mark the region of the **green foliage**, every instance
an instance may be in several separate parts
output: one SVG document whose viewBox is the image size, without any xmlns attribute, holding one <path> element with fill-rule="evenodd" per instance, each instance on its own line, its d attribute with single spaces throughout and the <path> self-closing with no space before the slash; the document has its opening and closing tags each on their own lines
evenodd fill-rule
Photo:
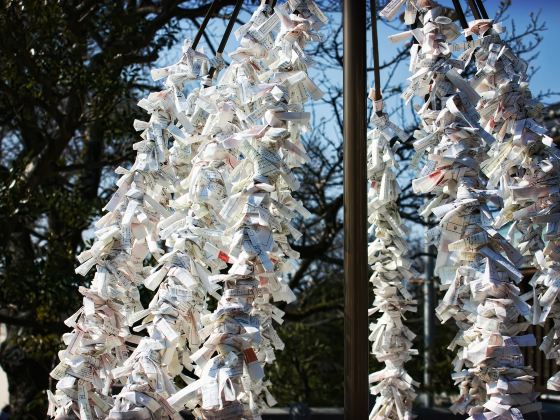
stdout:
<svg viewBox="0 0 560 420">
<path fill-rule="evenodd" d="M 267 369 L 267 374 L 273 385 L 271 391 L 282 407 L 297 402 L 302 402 L 312 406 L 343 406 L 344 339 L 344 325 L 343 314 L 341 310 L 343 291 L 340 271 L 332 268 L 325 272 L 324 280 L 318 284 L 308 284 L 302 288 L 298 301 L 286 307 L 286 322 L 276 329 L 286 346 L 285 351 L 276 352 L 277 363 Z"/>
<path fill-rule="evenodd" d="M 343 370 L 344 366 L 343 341 L 343 318 L 336 319 L 318 320 L 314 323 L 305 322 L 289 322 L 279 329 L 280 336 L 286 345 L 286 351 L 277 353 L 277 363 L 268 369 L 267 373 L 273 384 L 272 393 L 282 406 L 297 402 L 302 402 L 312 406 L 343 406 Z"/>
</svg>

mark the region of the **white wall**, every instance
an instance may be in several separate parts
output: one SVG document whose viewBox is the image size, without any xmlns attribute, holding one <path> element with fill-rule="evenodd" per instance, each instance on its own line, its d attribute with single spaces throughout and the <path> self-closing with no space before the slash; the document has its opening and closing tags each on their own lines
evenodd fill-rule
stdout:
<svg viewBox="0 0 560 420">
<path fill-rule="evenodd" d="M 8 394 L 8 387 L 7 376 L 0 366 L 0 410 L 7 404 L 9 399 Z M 5 339 L 6 333 L 5 326 L 4 324 L 0 324 L 0 343 Z"/>
<path fill-rule="evenodd" d="M 7 404 L 9 399 L 8 394 L 8 386 L 7 377 L 4 371 L 0 368 L 0 410 Z"/>
</svg>

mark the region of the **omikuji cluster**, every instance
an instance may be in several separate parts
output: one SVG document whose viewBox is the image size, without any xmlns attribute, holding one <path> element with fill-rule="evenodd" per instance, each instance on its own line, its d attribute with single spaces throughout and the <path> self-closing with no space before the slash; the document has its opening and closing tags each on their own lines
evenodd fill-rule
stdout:
<svg viewBox="0 0 560 420">
<path fill-rule="evenodd" d="M 297 268 L 298 254 L 290 248 L 288 237 L 299 238 L 294 220 L 309 213 L 290 194 L 299 187 L 292 170 L 307 160 L 300 134 L 308 129 L 311 114 L 304 111 L 303 103 L 323 95 L 306 73 L 313 61 L 306 55 L 305 44 L 321 40 L 318 31 L 327 20 L 312 0 L 294 1 L 272 8 L 266 2 L 256 9 L 249 22 L 237 30 L 238 45 L 220 79 L 206 77 L 209 67 L 223 67 L 221 56 L 211 60 L 185 43 L 181 60 L 177 64 L 151 72 L 154 79 L 165 79 L 165 89 L 140 101 L 139 105 L 151 115 L 149 121 L 135 121 L 135 128 L 143 133 L 135 147 L 137 158 L 130 170 L 119 168 L 118 190 L 105 208 L 108 213 L 96 223 L 96 244 L 80 255 L 79 273 L 84 275 L 95 268 L 96 274 L 90 288 L 81 288 L 84 306 L 65 322 L 74 330 L 63 337 L 67 348 L 60 352 L 60 363 L 51 374 L 58 381 L 56 394 L 49 393 L 51 416 L 125 419 L 182 418 L 178 411 L 188 409 L 199 419 L 258 419 L 262 409 L 276 403 L 267 389 L 264 368 L 284 346 L 273 325 L 282 322 L 283 313 L 270 302 L 294 300 L 285 275 Z M 146 309 L 140 303 L 139 285 L 156 292 Z M 202 84 L 185 96 L 187 84 L 197 80 Z M 218 303 L 213 313 L 208 308 L 209 296 Z"/>
<path fill-rule="evenodd" d="M 264 372 L 284 345 L 274 328 L 284 314 L 272 302 L 295 300 L 286 277 L 297 268 L 298 255 L 288 243 L 300 237 L 295 222 L 309 213 L 290 193 L 300 188 L 294 170 L 307 160 L 300 134 L 310 129 L 310 115 L 303 103 L 323 96 L 307 72 L 313 61 L 305 51 L 306 44 L 321 41 L 319 31 L 328 20 L 312 0 L 292 0 L 274 8 L 265 0 L 235 33 L 239 46 L 230 53 L 227 69 L 220 54 L 212 59 L 185 42 L 179 63 L 152 71 L 153 80 L 165 79 L 165 88 L 138 103 L 150 116 L 149 121 L 134 121 L 142 139 L 133 146 L 138 156 L 130 169 L 118 168 L 118 189 L 104 209 L 108 212 L 96 223 L 96 243 L 80 255 L 79 274 L 97 270 L 90 288 L 80 288 L 84 306 L 65 322 L 73 330 L 62 337 L 67 346 L 51 376 L 58 380 L 56 393 L 49 393 L 49 416 L 88 419 L 181 419 L 180 411 L 187 410 L 198 419 L 259 419 L 263 409 L 276 404 Z M 377 396 L 369 419 L 411 419 L 417 384 L 407 373 L 404 364 L 419 353 L 413 347 L 414 334 L 406 325 L 406 312 L 416 312 L 416 302 L 408 284 L 419 276 L 408 253 L 408 231 L 399 217 L 398 147 L 412 140 L 419 172 L 412 184 L 414 192 L 428 197 L 420 215 L 439 221 L 426 238 L 439 249 L 435 269 L 443 291 L 436 313 L 442 322 L 454 321 L 458 331 L 449 348 L 456 353 L 453 376 L 460 396 L 451 409 L 475 419 L 518 419 L 541 408 L 533 389 L 535 373 L 525 362 L 520 348 L 538 345 L 548 358 L 560 358 L 560 152 L 539 121 L 543 106 L 533 99 L 527 83 L 527 66 L 501 39 L 502 25 L 488 19 L 476 19 L 461 30 L 436 4 L 428 0 L 393 0 L 380 15 L 391 20 L 406 2 L 404 20 L 412 29 L 392 37 L 394 41 L 410 40 L 410 84 L 402 94 L 406 103 L 412 101 L 420 123 L 412 138 L 390 120 L 380 98 L 373 97 L 372 130 L 368 135 L 368 158 L 370 243 L 368 254 L 375 300 L 370 311 L 372 354 L 386 366 L 370 375 L 371 392 Z M 527 328 L 553 319 L 551 333 L 539 344 Z M 524 267 L 536 267 L 527 293 L 520 290 Z M 146 309 L 140 301 L 140 286 L 156 292 Z M 560 391 L 559 374 L 548 379 L 548 388 Z"/>
<path fill-rule="evenodd" d="M 542 105 L 532 98 L 527 81 L 527 63 L 517 57 L 501 39 L 502 25 L 489 19 L 475 19 L 462 29 L 468 42 L 458 42 L 462 30 L 432 1 L 394 0 L 380 14 L 390 20 L 405 2 L 404 20 L 412 30 L 391 37 L 395 42 L 412 38 L 409 85 L 402 94 L 407 104 L 415 95 L 419 100 L 414 108 L 421 124 L 414 134 L 413 145 L 417 153 L 413 162 L 424 163 L 412 185 L 414 192 L 431 196 L 419 213 L 427 218 L 433 215 L 439 224 L 428 232 L 427 240 L 437 246 L 436 273 L 445 292 L 435 312 L 442 322 L 455 321 L 458 332 L 448 349 L 455 351 L 453 379 L 459 388 L 459 398 L 451 408 L 454 413 L 470 414 L 470 419 L 522 419 L 524 414 L 541 410 L 534 387 L 534 369 L 525 363 L 521 347 L 540 345 L 547 358 L 560 358 L 559 282 L 560 152 L 541 124 Z M 372 221 L 376 226 L 377 238 L 372 244 L 376 298 L 373 312 L 382 310 L 383 314 L 372 327 L 373 354 L 387 365 L 385 369 L 370 376 L 374 382 L 381 381 L 371 389 L 380 396 L 370 418 L 410 419 L 414 383 L 403 368 L 403 363 L 415 353 L 410 349 L 413 336 L 400 320 L 406 311 L 414 310 L 412 298 L 402 284 L 411 278 L 410 262 L 405 256 L 406 248 L 396 212 L 398 184 L 385 191 L 389 182 L 393 182 L 394 151 L 399 145 L 387 146 L 392 138 L 403 140 L 403 135 L 386 123 L 386 117 L 375 116 L 373 122 L 377 127 L 371 138 L 373 180 Z M 526 332 L 531 324 L 542 325 L 549 318 L 554 319 L 554 327 L 542 343 L 536 343 L 534 335 Z M 531 291 L 522 294 L 520 286 L 524 267 L 534 267 L 538 270 L 530 280 Z M 560 374 L 548 379 L 549 389 L 560 390 Z"/>
</svg>

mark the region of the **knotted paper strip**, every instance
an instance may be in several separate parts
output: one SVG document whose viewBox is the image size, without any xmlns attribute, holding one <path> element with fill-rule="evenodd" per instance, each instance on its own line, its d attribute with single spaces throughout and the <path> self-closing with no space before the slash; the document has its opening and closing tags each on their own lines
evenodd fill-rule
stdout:
<svg viewBox="0 0 560 420">
<path fill-rule="evenodd" d="M 503 203 L 495 223 L 496 228 L 508 228 L 507 238 L 516 242 L 519 251 L 523 257 L 522 267 L 534 267 L 538 270 L 529 283 L 533 286 L 533 309 L 528 319 L 534 324 L 543 325 L 548 318 L 554 321 L 553 327 L 540 346 L 548 358 L 559 358 L 560 354 L 556 343 L 560 337 L 560 309 L 558 299 L 560 271 L 559 200 L 559 182 L 560 152 L 542 125 L 543 105 L 533 98 L 528 85 L 527 63 L 517 57 L 509 47 L 500 40 L 501 25 L 490 20 L 476 20 L 469 23 L 469 31 L 483 39 L 492 39 L 488 45 L 475 51 L 475 61 L 478 70 L 472 82 L 482 96 L 478 106 L 482 126 L 497 139 L 488 152 L 489 158 L 481 164 L 488 179 L 490 188 L 498 188 Z M 560 391 L 560 375 L 556 374 L 548 380 L 548 388 Z"/>
<path fill-rule="evenodd" d="M 371 184 L 368 196 L 368 206 L 369 220 L 374 238 L 370 243 L 368 249 L 368 259 L 373 271 L 370 281 L 374 288 L 375 299 L 368 315 L 379 313 L 379 317 L 370 324 L 372 347 L 372 354 L 386 366 L 382 370 L 370 374 L 369 382 L 376 384 L 371 387 L 371 393 L 378 395 L 369 417 L 372 420 L 390 419 L 397 420 L 412 419 L 412 405 L 416 395 L 414 388 L 419 385 L 406 371 L 404 364 L 419 352 L 412 348 L 415 335 L 403 322 L 406 312 L 417 312 L 417 302 L 407 288 L 410 281 L 419 277 L 408 255 L 407 237 L 409 233 L 400 219 L 397 201 L 400 193 L 396 172 L 398 168 L 395 153 L 400 141 L 404 143 L 407 139 L 406 134 L 390 120 L 387 114 L 380 110 L 373 113 L 371 121 L 375 128 L 368 133 L 368 178 Z"/>
<path fill-rule="evenodd" d="M 449 349 L 459 348 L 454 363 L 454 378 L 460 389 L 460 398 L 452 408 L 453 412 L 468 413 L 474 418 L 521 418 L 523 413 L 538 410 L 539 406 L 535 401 L 537 394 L 533 392 L 534 373 L 531 367 L 525 365 L 520 347 L 534 345 L 534 336 L 523 334 L 531 319 L 531 310 L 527 302 L 529 295 L 521 295 L 518 285 L 523 277 L 520 270 L 523 258 L 510 239 L 500 234 L 492 209 L 503 204 L 499 189 L 493 189 L 481 163 L 488 159 L 489 148 L 497 141 L 482 123 L 476 108 L 483 95 L 474 80 L 466 80 L 462 75 L 475 49 L 488 47 L 497 36 L 475 42 L 452 44 L 460 32 L 454 23 L 442 14 L 442 9 L 431 2 L 422 2 L 423 9 L 415 8 L 421 27 L 395 37 L 398 41 L 412 35 L 417 42 L 411 47 L 411 83 L 402 96 L 408 102 L 415 94 L 426 100 L 417 110 L 422 126 L 415 134 L 414 146 L 418 153 L 416 160 L 424 159 L 426 163 L 412 186 L 416 193 L 436 195 L 420 212 L 425 218 L 433 212 L 440 224 L 429 232 L 428 239 L 439 246 L 435 270 L 446 293 L 436 311 L 443 323 L 453 317 L 459 330 Z M 461 55 L 455 58 L 452 53 L 460 51 Z"/>
<path fill-rule="evenodd" d="M 292 301 L 295 297 L 286 283 L 285 274 L 294 270 L 298 254 L 288 245 L 288 236 L 297 238 L 301 235 L 292 224 L 298 214 L 305 217 L 309 214 L 290 194 L 299 186 L 292 169 L 301 165 L 307 157 L 299 136 L 308 126 L 310 114 L 303 110 L 303 104 L 309 97 L 318 100 L 322 93 L 309 78 L 306 67 L 312 62 L 304 50 L 305 42 L 319 40 L 317 30 L 327 21 L 312 0 L 287 3 L 272 10 L 263 4 L 253 15 L 249 23 L 237 30 L 241 45 L 230 55 L 232 63 L 214 89 L 215 96 L 207 98 L 219 109 L 223 102 L 232 112 L 233 134 L 222 139 L 217 147 L 222 147 L 229 163 L 234 167 L 229 173 L 227 193 L 220 215 L 224 223 L 223 241 L 229 266 L 228 273 L 210 276 L 210 282 L 223 284 L 223 292 L 215 312 L 203 318 L 203 335 L 207 338 L 200 350 L 190 356 L 199 379 L 169 398 L 168 402 L 176 409 L 186 406 L 194 409 L 195 416 L 205 419 L 258 419 L 263 408 L 276 403 L 266 388 L 270 385 L 264 378 L 264 365 L 274 362 L 274 349 L 282 349 L 284 345 L 273 328 L 273 321 L 282 322 L 282 312 L 270 303 L 271 298 L 275 301 Z"/>
<path fill-rule="evenodd" d="M 149 122 L 135 121 L 134 126 L 141 134 L 142 139 L 133 146 L 137 153 L 135 162 L 129 170 L 118 168 L 117 173 L 121 176 L 117 183 L 118 189 L 104 209 L 108 212 L 96 223 L 96 240 L 93 246 L 78 257 L 81 264 L 75 271 L 84 276 L 95 266 L 96 273 L 90 288 L 80 287 L 80 292 L 84 295 L 83 307 L 65 322 L 73 331 L 63 336 L 67 348 L 59 353 L 60 363 L 50 374 L 58 381 L 56 394 L 49 393 L 49 415 L 54 417 L 105 418 L 113 405 L 112 393 L 113 387 L 126 384 L 124 379 L 115 375 L 115 370 L 122 368 L 132 348 L 141 342 L 141 337 L 132 333 L 130 327 L 150 312 L 141 306 L 138 285 L 152 283 L 162 274 L 150 275 L 143 263 L 148 255 L 158 260 L 164 253 L 159 244 L 160 222 L 171 215 L 168 203 L 175 184 L 178 144 L 170 148 L 170 138 L 175 137 L 185 138 L 195 130 L 182 109 L 184 100 L 182 90 L 186 82 L 195 79 L 208 68 L 207 56 L 193 50 L 187 41 L 179 63 L 153 73 L 155 78 L 168 77 L 164 91 L 150 94 L 138 104 L 150 114 Z M 188 158 L 184 163 L 188 166 Z"/>
</svg>

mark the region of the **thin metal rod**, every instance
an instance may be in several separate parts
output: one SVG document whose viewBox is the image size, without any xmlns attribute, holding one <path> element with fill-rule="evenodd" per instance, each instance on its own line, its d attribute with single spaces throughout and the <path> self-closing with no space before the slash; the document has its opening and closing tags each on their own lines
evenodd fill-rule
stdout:
<svg viewBox="0 0 560 420">
<path fill-rule="evenodd" d="M 489 16 L 487 12 L 483 3 L 483 0 L 476 0 L 477 5 L 481 15 L 483 19 L 489 19 Z"/>
<path fill-rule="evenodd" d="M 225 31 L 217 50 L 216 55 L 220 54 L 221 55 L 224 51 L 228 40 L 234 26 L 243 3 L 243 0 L 238 0 L 232 13 Z M 210 80 L 212 79 L 216 70 L 214 67 L 211 67 L 209 71 L 209 76 Z"/>
<path fill-rule="evenodd" d="M 477 20 L 482 18 L 477 6 L 475 0 L 468 0 L 468 3 L 471 10 L 475 19 L 477 19 Z"/>
<path fill-rule="evenodd" d="M 453 2 L 454 7 L 459 19 L 461 26 L 464 30 L 468 28 L 468 23 L 461 5 L 460 0 L 452 0 Z M 472 36 L 468 35 L 470 36 L 466 36 L 466 41 L 470 41 L 472 40 Z"/>
<path fill-rule="evenodd" d="M 216 8 L 218 0 L 214 0 L 208 9 L 203 21 L 199 28 L 199 29 L 193 41 L 192 45 L 192 49 L 196 49 L 204 32 L 206 27 Z"/>
<path fill-rule="evenodd" d="M 374 72 L 374 100 L 377 101 L 382 99 L 381 86 L 380 72 L 379 51 L 379 46 L 377 26 L 377 10 L 376 8 L 377 0 L 370 0 L 371 20 L 372 42 L 373 58 L 374 64 L 373 68 Z"/>
<path fill-rule="evenodd" d="M 344 22 L 344 153 L 344 277 L 345 283 L 344 330 L 345 359 L 344 380 L 344 401 L 345 419 L 368 419 L 369 401 L 368 370 L 368 285 L 367 248 L 367 187 L 366 160 L 367 153 L 366 138 L 367 101 L 366 60 L 366 0 L 345 0 L 343 16 Z"/>
<path fill-rule="evenodd" d="M 238 0 L 233 11 L 221 41 L 216 52 L 220 54 L 225 50 L 225 48 L 228 40 L 234 26 L 243 3 L 243 0 Z"/>
</svg>

